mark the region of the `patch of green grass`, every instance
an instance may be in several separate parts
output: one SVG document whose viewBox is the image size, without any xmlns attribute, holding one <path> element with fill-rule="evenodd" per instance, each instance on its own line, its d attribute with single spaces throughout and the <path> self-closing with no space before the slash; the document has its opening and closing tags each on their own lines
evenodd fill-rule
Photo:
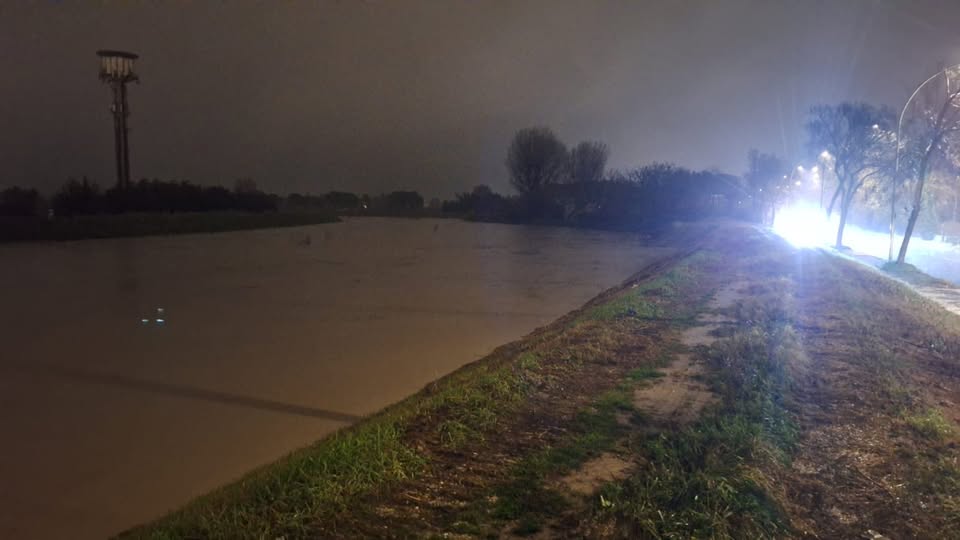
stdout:
<svg viewBox="0 0 960 540">
<path fill-rule="evenodd" d="M 474 534 L 493 524 L 515 521 L 514 534 L 527 535 L 540 531 L 547 521 L 568 507 L 569 503 L 562 494 L 548 485 L 546 479 L 572 471 L 591 458 L 608 449 L 622 436 L 624 428 L 617 421 L 616 412 L 630 409 L 629 393 L 622 389 L 616 389 L 603 393 L 591 408 L 578 414 L 571 427 L 571 437 L 562 443 L 532 454 L 511 468 L 508 480 L 494 488 L 489 498 L 483 499 L 458 514 L 457 531 Z"/>
<path fill-rule="evenodd" d="M 716 342 L 707 352 L 707 362 L 714 367 L 713 382 L 723 400 L 721 406 L 704 416 L 692 426 L 679 430 L 641 437 L 637 443 L 644 465 L 626 481 L 604 485 L 594 511 L 598 519 L 610 519 L 624 527 L 628 536 L 658 538 L 753 538 L 786 536 L 789 530 L 783 509 L 774 496 L 773 480 L 767 470 L 786 464 L 797 438 L 797 427 L 784 406 L 791 382 L 783 366 L 801 352 L 798 340 L 790 328 L 775 323 L 777 316 L 759 319 L 771 322 L 769 326 L 753 327 L 738 332 L 734 337 Z"/>
<path fill-rule="evenodd" d="M 524 371 L 534 371 L 540 369 L 540 359 L 535 353 L 525 352 L 519 356 L 518 361 L 517 359 L 518 368 Z"/>
<path fill-rule="evenodd" d="M 904 384 L 903 380 L 892 373 L 883 373 L 878 376 L 878 385 L 877 390 L 886 408 L 887 408 L 895 414 L 906 415 L 909 410 L 911 410 L 915 401 L 915 397 L 909 387 Z"/>
<path fill-rule="evenodd" d="M 638 368 L 631 371 L 627 374 L 627 378 L 631 381 L 637 382 L 650 380 L 665 377 L 664 373 L 652 367 L 641 367 L 643 368 Z"/>
<path fill-rule="evenodd" d="M 444 418 L 436 425 L 442 443 L 453 448 L 479 439 L 496 426 L 499 416 L 522 399 L 527 389 L 524 374 L 535 368 L 536 355 L 519 356 L 516 364 L 492 368 L 482 365 L 457 373 L 441 382 L 432 393 L 416 395 L 382 413 L 250 474 L 241 480 L 198 499 L 151 525 L 131 531 L 125 537 L 160 539 L 189 538 L 265 538 L 310 536 L 311 526 L 331 518 L 365 495 L 386 488 L 395 482 L 415 476 L 425 463 L 425 459 L 403 442 L 403 434 L 411 419 L 424 415 L 439 415 Z"/>
<path fill-rule="evenodd" d="M 955 429 L 951 422 L 945 418 L 940 410 L 935 408 L 929 408 L 918 413 L 905 415 L 904 419 L 908 425 L 919 434 L 928 439 L 938 441 L 943 440 L 953 434 Z"/>
<path fill-rule="evenodd" d="M 917 454 L 912 461 L 908 478 L 911 497 L 925 500 L 931 507 L 928 511 L 933 515 L 943 518 L 939 538 L 960 538 L 960 461 L 955 454 L 947 452 L 942 447 L 940 451 Z"/>
<path fill-rule="evenodd" d="M 609 321 L 627 317 L 642 318 L 652 318 L 660 316 L 660 310 L 656 304 L 643 298 L 644 289 L 639 288 L 629 289 L 618 297 L 594 308 L 584 315 L 584 319 L 599 321 Z"/>
<path fill-rule="evenodd" d="M 444 418 L 437 427 L 441 441 L 450 448 L 458 448 L 469 442 L 483 439 L 486 433 L 495 426 L 501 413 L 518 402 L 525 395 L 526 386 L 523 378 L 507 365 L 493 371 L 475 373 L 471 384 L 449 384 L 427 403 L 427 414 L 437 414 Z M 529 366 L 530 356 L 520 358 L 521 363 L 526 357 Z"/>
<path fill-rule="evenodd" d="M 450 448 L 460 448 L 472 438 L 474 430 L 459 420 L 453 419 L 443 421 L 439 424 L 438 429 L 440 435 L 441 443 Z"/>
<path fill-rule="evenodd" d="M 944 533 L 944 537 L 956 537 L 960 536 L 960 495 L 949 495 L 943 498 L 942 507 L 944 514 L 945 522 L 943 530 L 940 532 Z"/>
<path fill-rule="evenodd" d="M 407 478 L 416 473 L 424 463 L 423 458 L 414 450 L 403 444 L 396 416 L 385 416 L 334 435 L 312 446 L 296 452 L 278 462 L 254 472 L 240 481 L 198 499 L 182 509 L 164 518 L 152 526 L 131 531 L 120 537 L 157 539 L 206 538 L 254 538 L 301 537 L 309 535 L 310 527 L 321 517 L 330 516 L 347 507 L 353 498 L 391 482 Z"/>
<path fill-rule="evenodd" d="M 698 251 L 677 263 L 673 268 L 651 280 L 636 284 L 622 292 L 614 298 L 589 310 L 573 323 L 585 321 L 610 321 L 627 318 L 642 319 L 662 318 L 665 313 L 659 302 L 680 299 L 689 294 L 692 287 L 696 286 L 705 271 L 704 266 L 719 260 L 720 256 L 714 252 Z M 684 326 L 695 314 L 699 303 L 677 305 L 669 311 L 678 326 Z M 703 302 L 709 299 L 704 295 Z"/>
<path fill-rule="evenodd" d="M 653 299 L 667 300 L 679 298 L 686 294 L 688 289 L 697 284 L 701 274 L 703 265 L 718 258 L 716 254 L 699 251 L 677 263 L 673 268 L 652 280 L 634 285 L 613 299 L 588 311 L 579 320 L 607 321 L 630 317 L 635 318 L 659 318 L 664 316 L 663 310 Z"/>
<path fill-rule="evenodd" d="M 628 385 L 620 388 L 604 392 L 598 396 L 595 403 L 595 407 L 600 411 L 604 412 L 615 411 L 632 411 L 633 407 Z M 590 428 L 595 427 L 596 422 L 592 422 Z"/>
</svg>

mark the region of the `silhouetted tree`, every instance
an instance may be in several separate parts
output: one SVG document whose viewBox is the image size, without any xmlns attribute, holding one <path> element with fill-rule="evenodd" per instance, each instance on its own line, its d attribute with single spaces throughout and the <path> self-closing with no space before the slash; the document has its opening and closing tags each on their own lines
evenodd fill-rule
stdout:
<svg viewBox="0 0 960 540">
<path fill-rule="evenodd" d="M 810 148 L 818 152 L 825 149 L 832 155 L 831 164 L 838 185 L 828 207 L 828 214 L 832 212 L 834 205 L 840 200 L 840 219 L 836 239 L 836 247 L 842 247 L 843 234 L 851 206 L 857 193 L 867 180 L 888 170 L 892 146 L 890 127 L 893 123 L 894 114 L 887 108 L 879 108 L 863 103 L 844 103 L 834 106 L 820 105 L 813 108 L 806 126 Z"/>
<path fill-rule="evenodd" d="M 568 153 L 566 147 L 548 127 L 525 128 L 516 133 L 509 147 L 506 163 L 510 176 L 511 185 L 522 195 L 533 195 L 540 194 L 545 186 L 562 181 L 568 176 L 569 166 Z"/>
<path fill-rule="evenodd" d="M 259 191 L 256 181 L 250 178 L 241 178 L 235 180 L 234 187 L 234 193 L 254 193 Z"/>
<path fill-rule="evenodd" d="M 751 149 L 748 154 L 748 169 L 744 176 L 748 191 L 753 201 L 754 212 L 763 224 L 772 225 L 775 217 L 776 208 L 788 191 L 788 184 L 785 179 L 787 168 L 779 157 L 774 155 L 762 153 L 755 149 Z"/>
<path fill-rule="evenodd" d="M 36 216 L 40 209 L 42 201 L 38 192 L 34 189 L 24 189 L 16 186 L 5 189 L 0 194 L 0 216 L 25 217 Z"/>
<path fill-rule="evenodd" d="M 609 153 L 606 145 L 600 142 L 592 141 L 583 141 L 574 147 L 570 152 L 570 174 L 572 182 L 596 182 L 601 180 L 604 176 L 604 172 Z"/>
<path fill-rule="evenodd" d="M 339 211 L 354 210 L 360 207 L 360 197 L 353 193 L 336 191 L 332 191 L 323 196 L 328 205 L 334 209 Z"/>
<path fill-rule="evenodd" d="M 958 143 L 956 134 L 960 128 L 960 87 L 955 84 L 951 87 L 951 76 L 955 77 L 959 74 L 943 71 L 943 86 L 935 85 L 927 87 L 926 92 L 919 97 L 920 113 L 908 126 L 907 133 L 908 146 L 912 146 L 917 157 L 913 187 L 913 195 L 905 233 L 898 254 L 897 263 L 904 263 L 910 241 L 917 223 L 924 200 L 924 188 L 935 158 L 944 156 L 947 148 Z"/>
<path fill-rule="evenodd" d="M 104 211 L 104 202 L 98 185 L 84 177 L 79 181 L 71 179 L 53 196 L 52 205 L 56 215 L 67 216 L 82 214 L 95 214 Z"/>
<path fill-rule="evenodd" d="M 468 219 L 484 221 L 502 220 L 511 220 L 510 202 L 505 197 L 492 191 L 488 185 L 477 185 L 469 193 L 457 193 L 454 201 L 445 201 L 442 206 L 444 212 L 461 214 Z"/>
<path fill-rule="evenodd" d="M 386 196 L 387 209 L 397 211 L 404 211 L 419 210 L 423 208 L 424 200 L 422 196 L 417 191 L 394 191 Z"/>
</svg>

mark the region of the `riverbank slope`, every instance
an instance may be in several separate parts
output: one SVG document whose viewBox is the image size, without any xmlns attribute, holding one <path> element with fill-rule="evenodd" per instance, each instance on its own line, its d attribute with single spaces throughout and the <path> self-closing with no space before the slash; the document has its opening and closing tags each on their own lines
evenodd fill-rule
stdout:
<svg viewBox="0 0 960 540">
<path fill-rule="evenodd" d="M 795 249 L 755 228 L 734 224 L 699 225 L 675 232 L 671 241 L 685 250 L 645 269 L 621 287 L 603 294 L 583 307 L 430 385 L 414 396 L 198 500 L 160 520 L 122 535 L 129 538 L 427 536 L 446 533 L 465 536 L 688 537 L 946 537 L 960 533 L 960 362 L 960 319 L 898 282 L 822 251 Z"/>
</svg>

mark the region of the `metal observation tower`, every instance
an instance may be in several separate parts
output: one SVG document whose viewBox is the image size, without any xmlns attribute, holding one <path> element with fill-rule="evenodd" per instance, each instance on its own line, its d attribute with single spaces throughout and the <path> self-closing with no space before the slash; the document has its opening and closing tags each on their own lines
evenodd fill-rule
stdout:
<svg viewBox="0 0 960 540">
<path fill-rule="evenodd" d="M 140 81 L 134 70 L 134 61 L 138 58 L 137 54 L 123 51 L 111 50 L 100 50 L 96 53 L 100 60 L 99 79 L 110 86 L 112 90 L 113 101 L 111 107 L 114 119 L 115 149 L 116 156 L 117 184 L 119 189 L 124 190 L 128 188 L 130 183 L 130 174 L 127 118 L 129 114 L 129 109 L 127 101 L 127 82 Z"/>
</svg>

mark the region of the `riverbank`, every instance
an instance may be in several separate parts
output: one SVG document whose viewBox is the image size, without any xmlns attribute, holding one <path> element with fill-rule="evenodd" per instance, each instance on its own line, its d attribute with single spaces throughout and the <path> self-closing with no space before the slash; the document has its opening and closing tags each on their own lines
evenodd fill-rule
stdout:
<svg viewBox="0 0 960 540">
<path fill-rule="evenodd" d="M 933 537 L 960 534 L 960 447 L 955 426 L 960 419 L 960 320 L 901 284 L 823 251 L 797 250 L 755 229 L 743 225 L 697 226 L 675 233 L 672 242 L 685 251 L 646 268 L 623 286 L 603 294 L 576 311 L 430 385 L 412 397 L 200 499 L 150 525 L 125 533 L 130 538 L 427 536 L 446 533 L 468 536 L 555 534 L 592 537 L 863 537 Z"/>
<path fill-rule="evenodd" d="M 336 222 L 340 220 L 333 212 L 297 213 L 269 212 L 259 213 L 225 212 L 199 212 L 195 213 L 176 213 L 93 215 L 51 219 L 29 218 L 0 218 L 0 242 L 53 241 L 142 236 L 218 232 L 278 227 L 287 227 Z"/>
</svg>

